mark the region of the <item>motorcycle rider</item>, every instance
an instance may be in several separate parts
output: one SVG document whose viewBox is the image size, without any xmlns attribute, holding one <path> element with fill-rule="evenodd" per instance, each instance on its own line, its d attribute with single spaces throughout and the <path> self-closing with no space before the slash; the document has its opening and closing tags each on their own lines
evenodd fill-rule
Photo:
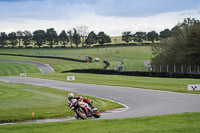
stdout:
<svg viewBox="0 0 200 133">
<path fill-rule="evenodd" d="M 72 99 L 81 100 L 82 98 L 82 96 L 74 96 L 74 94 L 73 93 L 69 93 L 68 96 L 68 105 L 70 106 L 72 103 Z M 92 110 L 94 107 L 91 102 L 88 98 L 83 98 L 83 102 L 87 103 L 91 108 Z"/>
</svg>

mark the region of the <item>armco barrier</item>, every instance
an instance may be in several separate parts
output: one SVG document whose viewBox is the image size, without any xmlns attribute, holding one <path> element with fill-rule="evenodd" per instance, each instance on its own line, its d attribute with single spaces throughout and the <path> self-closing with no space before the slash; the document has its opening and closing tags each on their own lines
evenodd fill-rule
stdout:
<svg viewBox="0 0 200 133">
<path fill-rule="evenodd" d="M 193 74 L 179 73 L 175 73 L 159 72 L 148 72 L 132 71 L 121 71 L 111 70 L 95 69 L 74 69 L 76 70 L 64 71 L 62 73 L 74 72 L 75 73 L 87 73 L 102 74 L 115 75 L 119 75 L 136 76 L 152 77 L 156 77 L 171 78 L 195 78 L 199 79 L 200 78 L 200 74 Z"/>
</svg>

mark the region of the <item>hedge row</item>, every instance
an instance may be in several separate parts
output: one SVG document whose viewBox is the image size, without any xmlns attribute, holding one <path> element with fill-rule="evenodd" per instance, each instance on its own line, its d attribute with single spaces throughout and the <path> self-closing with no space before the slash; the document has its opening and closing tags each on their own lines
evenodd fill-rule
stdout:
<svg viewBox="0 0 200 133">
<path fill-rule="evenodd" d="M 74 69 L 76 70 L 64 71 L 62 73 L 72 72 L 77 73 L 87 73 L 102 74 L 115 75 L 119 75 L 136 76 L 152 77 L 156 77 L 171 78 L 194 78 L 198 79 L 200 78 L 200 74 L 195 74 L 179 73 L 175 73 L 159 72 L 147 72 L 131 71 L 122 71 L 110 70 L 94 69 Z"/>
<path fill-rule="evenodd" d="M 37 56 L 29 55 L 15 54 L 8 54 L 0 53 L 0 55 L 6 55 L 13 56 L 17 56 L 30 57 L 41 58 L 45 58 L 58 59 L 68 60 L 72 61 L 83 62 L 87 62 L 84 60 L 73 59 L 71 58 L 61 57 L 47 56 Z"/>
<path fill-rule="evenodd" d="M 151 43 L 140 43 L 142 44 L 134 43 L 128 43 L 130 44 L 122 43 L 118 43 L 116 44 L 111 44 L 97 45 L 88 46 L 76 47 L 73 46 L 73 47 L 56 46 L 52 47 L 55 48 L 64 48 L 69 49 L 73 48 L 71 49 L 76 48 L 91 48 L 89 47 L 94 48 L 109 47 L 124 46 L 149 46 L 153 44 Z M 50 46 L 44 46 L 40 48 L 39 47 L 31 46 L 27 46 L 26 50 L 27 49 L 34 49 L 32 48 L 37 49 L 50 49 Z M 23 49 L 26 48 L 22 46 L 16 47 L 13 48 L 12 46 L 10 47 L 0 47 L 0 49 L 19 49 L 17 48 L 21 49 Z"/>
</svg>

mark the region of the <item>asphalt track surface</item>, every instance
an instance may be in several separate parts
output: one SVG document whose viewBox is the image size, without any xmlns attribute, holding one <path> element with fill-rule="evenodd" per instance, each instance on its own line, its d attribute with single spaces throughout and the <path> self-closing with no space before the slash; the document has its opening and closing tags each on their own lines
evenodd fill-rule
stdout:
<svg viewBox="0 0 200 133">
<path fill-rule="evenodd" d="M 200 112 L 200 95 L 196 94 L 190 94 L 170 92 L 166 91 L 152 90 L 134 88 L 126 87 L 108 86 L 102 85 L 97 85 L 77 83 L 59 81 L 43 79 L 24 77 L 0 77 L 0 81 L 16 83 L 21 83 L 47 87 L 59 89 L 74 92 L 76 92 L 80 94 L 84 94 L 90 96 L 98 97 L 115 101 L 124 104 L 126 107 L 126 109 L 120 112 L 107 115 L 102 115 L 101 119 L 106 119 L 123 118 L 134 117 L 147 116 L 158 115 L 178 113 L 189 112 Z"/>
<path fill-rule="evenodd" d="M 44 64 L 35 62 L 27 61 L 23 61 L 9 60 L 0 60 L 0 62 L 6 62 L 17 63 L 21 63 L 30 64 L 35 66 L 43 73 L 55 73 L 54 69 L 47 64 Z"/>
</svg>

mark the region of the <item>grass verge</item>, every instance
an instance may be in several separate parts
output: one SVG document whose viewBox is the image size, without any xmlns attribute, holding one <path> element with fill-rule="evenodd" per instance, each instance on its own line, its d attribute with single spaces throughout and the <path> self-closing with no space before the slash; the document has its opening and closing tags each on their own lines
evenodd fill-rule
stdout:
<svg viewBox="0 0 200 133">
<path fill-rule="evenodd" d="M 67 94 L 70 92 L 45 87 L 33 86 L 31 85 L 19 84 L 0 82 L 0 123 L 8 122 L 21 121 L 39 119 L 54 118 L 61 117 L 74 116 L 73 111 L 72 111 L 68 108 L 67 101 Z M 103 111 L 114 108 L 122 107 L 122 106 L 116 103 L 110 101 L 104 100 L 97 98 L 88 96 L 88 98 L 94 101 L 94 105 L 101 111 Z M 34 112 L 36 116 L 32 117 L 32 116 L 32 112 Z"/>
<path fill-rule="evenodd" d="M 21 73 L 41 73 L 39 69 L 38 68 L 34 66 L 29 64 L 17 63 L 4 62 L 0 62 L 0 76 L 4 76 L 19 75 Z"/>
<path fill-rule="evenodd" d="M 60 133 L 74 132 L 87 133 L 94 133 L 92 132 L 101 133 L 148 133 L 183 133 L 199 133 L 200 129 L 200 113 L 183 113 L 181 114 L 174 114 L 170 115 L 154 116 L 143 117 L 133 118 L 120 119 L 104 120 L 90 120 L 63 122 L 54 123 L 32 124 L 23 124 L 9 125 L 1 126 L 0 128 L 0 132 L 13 133 L 34 133 L 32 132 L 45 133 L 53 132 Z"/>
<path fill-rule="evenodd" d="M 95 74 L 75 73 L 57 73 L 55 74 L 30 74 L 29 76 L 31 77 L 47 79 L 58 80 L 63 81 L 67 81 L 67 76 L 75 76 L 76 78 L 76 80 L 71 82 L 82 83 L 92 84 L 103 85 L 109 85 L 116 86 L 131 87 L 140 88 L 158 90 L 163 90 L 167 91 L 178 92 L 191 93 L 200 94 L 200 91 L 187 91 L 187 85 L 190 84 L 200 84 L 199 79 L 192 79 L 172 78 L 164 78 L 144 77 L 132 76 L 112 75 L 105 75 Z"/>
</svg>

